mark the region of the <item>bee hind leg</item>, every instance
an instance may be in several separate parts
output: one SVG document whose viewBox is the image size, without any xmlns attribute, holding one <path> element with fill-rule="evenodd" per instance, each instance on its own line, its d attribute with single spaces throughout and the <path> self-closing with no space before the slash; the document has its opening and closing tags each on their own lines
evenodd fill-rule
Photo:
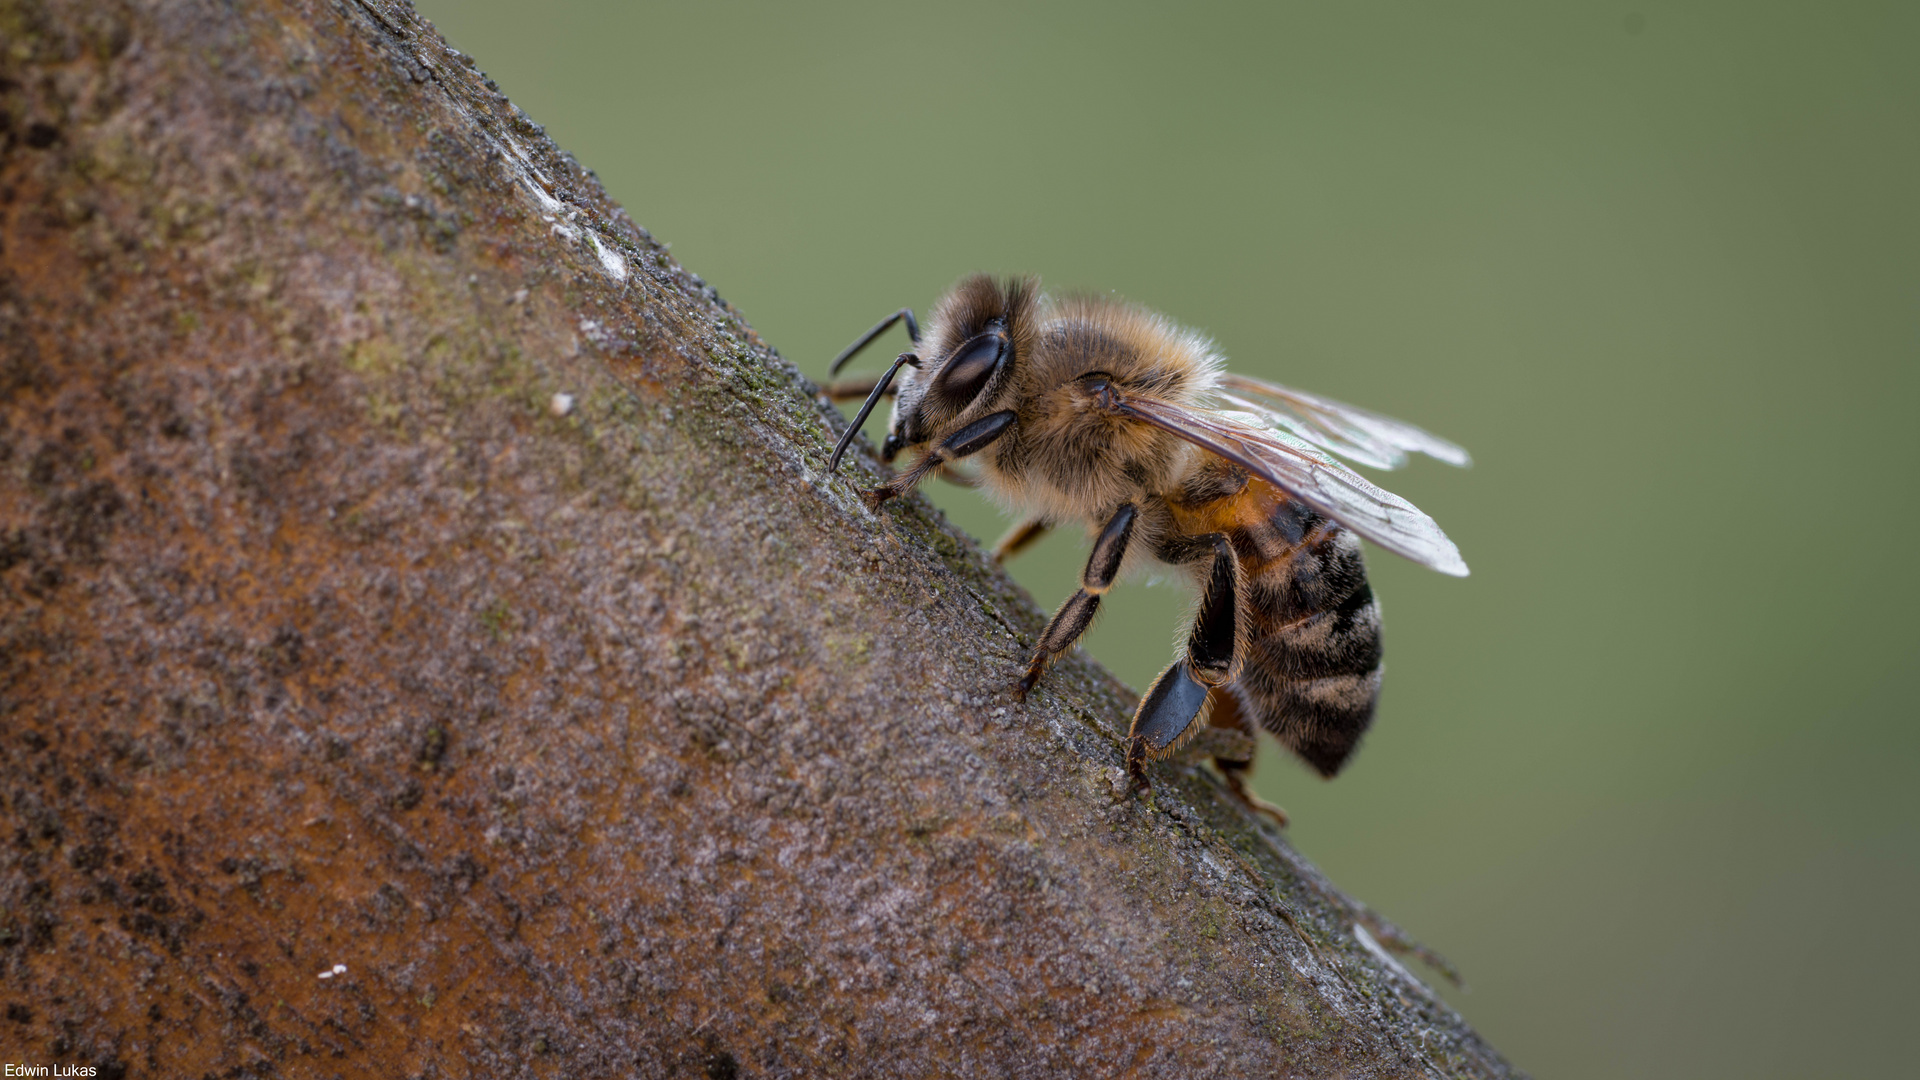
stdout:
<svg viewBox="0 0 1920 1080">
<path fill-rule="evenodd" d="M 1192 748 L 1212 756 L 1212 761 L 1236 799 L 1253 811 L 1266 815 L 1283 828 L 1290 823 L 1285 809 L 1254 794 L 1249 785 L 1257 744 L 1256 728 L 1245 712 L 1237 694 L 1225 686 L 1214 688 L 1209 705 L 1209 727 L 1193 740 Z"/>
<path fill-rule="evenodd" d="M 1232 680 L 1238 669 L 1238 606 L 1242 584 L 1238 563 L 1231 546 L 1224 536 L 1212 536 L 1214 556 L 1204 595 L 1183 656 L 1164 670 L 1142 698 L 1129 732 L 1127 764 L 1135 791 L 1151 788 L 1145 768 L 1148 761 L 1166 758 L 1205 727 L 1216 690 Z"/>
<path fill-rule="evenodd" d="M 1128 741 L 1127 766 L 1133 792 L 1152 788 L 1145 769 L 1146 763 L 1173 755 L 1185 739 L 1206 725 L 1203 720 L 1211 688 L 1193 677 L 1186 660 L 1177 660 L 1161 673 L 1143 697 L 1132 723 Z"/>
</svg>

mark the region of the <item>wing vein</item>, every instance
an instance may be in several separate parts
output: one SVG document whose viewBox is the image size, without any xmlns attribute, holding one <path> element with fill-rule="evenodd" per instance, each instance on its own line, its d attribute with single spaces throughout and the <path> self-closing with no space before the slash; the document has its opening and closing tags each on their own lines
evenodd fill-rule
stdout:
<svg viewBox="0 0 1920 1080">
<path fill-rule="evenodd" d="M 1466 576 L 1469 570 L 1454 544 L 1431 518 L 1403 498 L 1376 486 L 1300 437 L 1261 423 L 1260 413 L 1238 414 L 1189 407 L 1133 395 L 1115 394 L 1110 405 L 1116 412 L 1161 429 L 1245 469 L 1290 494 L 1324 516 L 1399 555 L 1451 576 Z"/>
</svg>

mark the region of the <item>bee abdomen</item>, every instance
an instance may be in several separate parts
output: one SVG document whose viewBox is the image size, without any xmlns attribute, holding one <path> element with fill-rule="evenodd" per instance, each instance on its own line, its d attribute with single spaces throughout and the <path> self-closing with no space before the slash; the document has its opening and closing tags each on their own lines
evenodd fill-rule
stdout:
<svg viewBox="0 0 1920 1080">
<path fill-rule="evenodd" d="M 1349 758 L 1372 719 L 1380 685 L 1382 654 L 1379 609 L 1367 580 L 1358 539 L 1347 531 L 1332 527 L 1283 558 L 1268 561 L 1248 577 L 1250 628 L 1242 670 L 1233 686 L 1245 711 L 1324 776 L 1333 776 Z"/>
</svg>

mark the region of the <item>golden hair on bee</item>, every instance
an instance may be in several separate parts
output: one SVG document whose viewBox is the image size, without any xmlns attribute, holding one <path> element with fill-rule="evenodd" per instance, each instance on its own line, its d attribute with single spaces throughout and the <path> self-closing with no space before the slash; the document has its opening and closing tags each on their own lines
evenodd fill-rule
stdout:
<svg viewBox="0 0 1920 1080">
<path fill-rule="evenodd" d="M 915 343 L 879 379 L 833 384 L 830 396 L 867 399 L 828 463 L 831 472 L 882 395 L 896 394 L 882 459 L 916 453 L 914 464 L 865 496 L 873 509 L 966 459 L 989 494 L 1027 516 L 995 549 L 996 559 L 1008 558 L 1055 524 L 1083 524 L 1093 543 L 1080 585 L 1042 632 L 1016 693 L 1024 698 L 1052 662 L 1082 636 L 1125 565 L 1148 559 L 1186 571 L 1201 594 L 1186 646 L 1143 696 L 1129 737 L 1128 764 L 1136 786 L 1147 787 L 1146 762 L 1166 756 L 1210 722 L 1248 736 L 1261 725 L 1325 776 L 1343 766 L 1372 718 L 1380 680 L 1379 612 L 1366 578 L 1359 536 L 1453 576 L 1467 573 L 1456 549 L 1429 517 L 1340 464 L 1328 452 L 1376 467 L 1395 468 L 1413 451 L 1465 466 L 1465 451 L 1416 427 L 1325 398 L 1228 373 L 1208 339 L 1150 310 L 1100 295 L 1044 295 L 1034 278 L 966 277 L 935 304 L 924 336 L 909 308 L 881 321 L 834 360 L 834 372 L 899 320 Z M 1249 751 L 1215 758 L 1236 794 L 1285 820 L 1246 791 Z"/>
</svg>

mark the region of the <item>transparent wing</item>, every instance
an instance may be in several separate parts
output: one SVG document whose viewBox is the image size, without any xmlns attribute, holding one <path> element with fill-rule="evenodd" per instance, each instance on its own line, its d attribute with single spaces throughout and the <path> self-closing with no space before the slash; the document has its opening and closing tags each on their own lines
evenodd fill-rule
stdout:
<svg viewBox="0 0 1920 1080">
<path fill-rule="evenodd" d="M 1204 410 L 1115 393 L 1109 406 L 1119 413 L 1160 428 L 1243 467 L 1292 495 L 1319 513 L 1392 552 L 1451 576 L 1466 576 L 1469 572 L 1455 545 L 1431 518 L 1402 498 L 1376 486 L 1308 443 L 1281 430 L 1264 426 L 1261 415 Z"/>
<path fill-rule="evenodd" d="M 1282 427 L 1302 439 L 1362 465 L 1392 470 L 1404 464 L 1408 453 L 1424 453 L 1448 464 L 1465 467 L 1471 463 L 1466 450 L 1415 426 L 1347 404 L 1240 375 L 1222 373 L 1217 396 L 1224 405 L 1253 414 L 1272 425 Z"/>
</svg>

